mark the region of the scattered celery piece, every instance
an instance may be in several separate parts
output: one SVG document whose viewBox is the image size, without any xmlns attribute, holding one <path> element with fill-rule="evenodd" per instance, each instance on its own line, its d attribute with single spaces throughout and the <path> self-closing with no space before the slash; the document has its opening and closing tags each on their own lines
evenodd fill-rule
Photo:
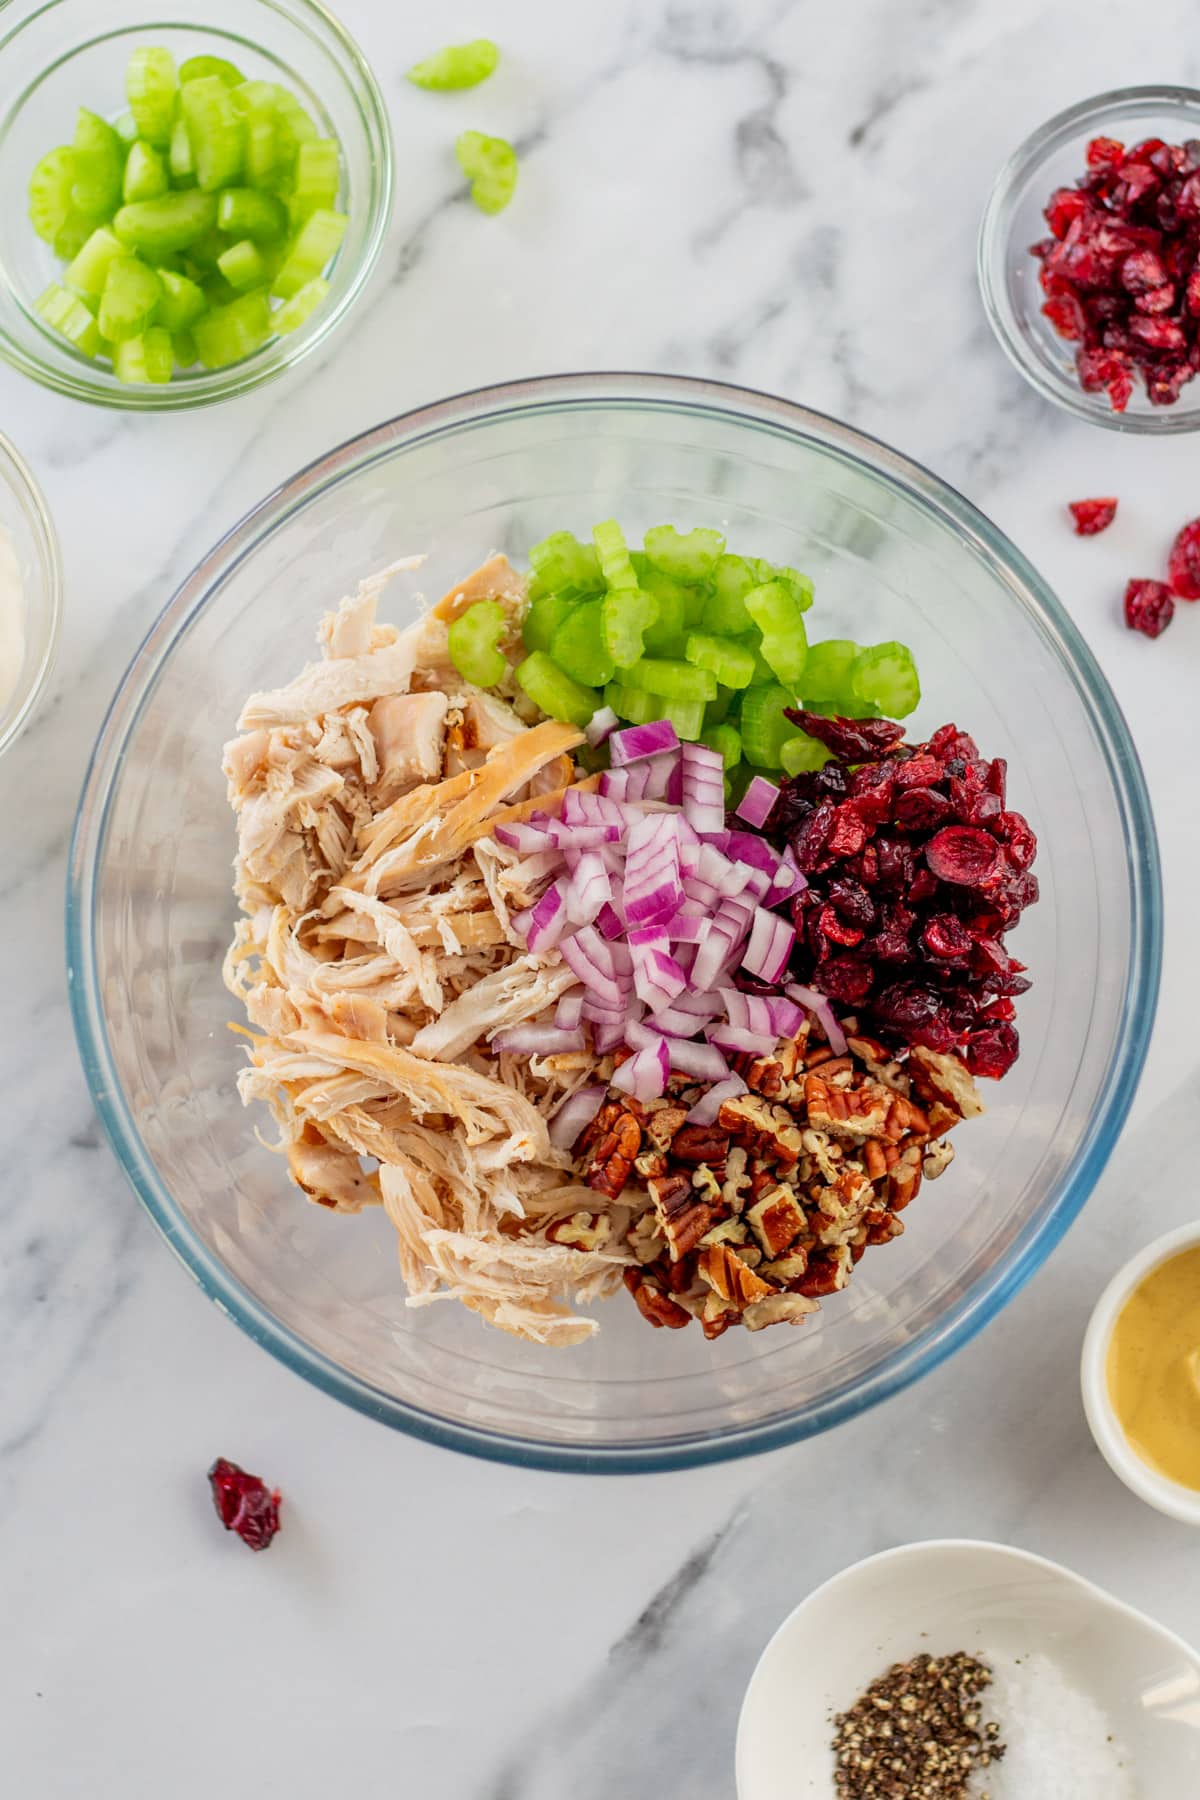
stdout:
<svg viewBox="0 0 1200 1800">
<path fill-rule="evenodd" d="M 779 752 L 780 765 L 788 776 L 794 776 L 803 772 L 820 770 L 830 759 L 830 752 L 817 740 L 803 733 L 784 739 Z"/>
<path fill-rule="evenodd" d="M 910 650 L 902 643 L 890 641 L 864 649 L 854 663 L 851 672 L 852 691 L 857 700 L 891 718 L 905 717 L 919 705 L 921 693 L 917 671 Z"/>
<path fill-rule="evenodd" d="M 161 291 L 156 321 L 174 334 L 186 331 L 207 309 L 207 301 L 200 287 L 186 276 L 167 270 L 158 270 Z"/>
<path fill-rule="evenodd" d="M 100 333 L 95 319 L 81 298 L 56 283 L 46 289 L 36 302 L 36 309 L 49 325 L 84 355 L 95 356 L 101 348 Z"/>
<path fill-rule="evenodd" d="M 510 202 L 517 186 L 518 166 L 515 151 L 506 140 L 474 131 L 460 133 L 456 141 L 456 154 L 461 170 L 470 182 L 471 197 L 480 209 L 490 215 L 499 214 Z"/>
<path fill-rule="evenodd" d="M 318 276 L 310 281 L 273 313 L 271 322 L 274 332 L 285 335 L 299 328 L 321 304 L 330 291 L 330 283 Z"/>
<path fill-rule="evenodd" d="M 754 588 L 743 598 L 746 611 L 762 634 L 761 655 L 778 681 L 795 691 L 804 671 L 807 654 L 807 639 L 803 619 L 803 610 L 790 583 L 776 578 Z"/>
<path fill-rule="evenodd" d="M 697 633 L 688 634 L 686 642 L 686 657 L 688 662 L 711 672 L 722 686 L 734 689 L 747 688 L 753 677 L 755 664 L 754 653 L 745 645 L 733 639 Z"/>
<path fill-rule="evenodd" d="M 862 649 L 852 640 L 827 639 L 810 644 L 802 676 L 801 689 L 805 700 L 828 703 L 841 702 L 851 705 L 851 670 Z"/>
<path fill-rule="evenodd" d="M 663 659 L 643 658 L 628 669 L 628 683 L 649 692 L 674 701 L 706 703 L 717 696 L 717 682 L 715 676 L 708 670 L 694 666 L 689 662 Z"/>
<path fill-rule="evenodd" d="M 714 530 L 699 528 L 682 535 L 671 524 L 651 528 L 644 536 L 644 551 L 651 564 L 662 573 L 676 580 L 693 583 L 704 581 L 713 574 L 725 548 L 725 538 Z"/>
<path fill-rule="evenodd" d="M 663 703 L 660 697 L 626 684 L 614 681 L 608 684 L 604 691 L 604 700 L 619 717 L 636 725 L 650 723 L 663 716 Z"/>
<path fill-rule="evenodd" d="M 331 210 L 335 208 L 340 185 L 340 151 L 335 139 L 321 138 L 300 145 L 296 159 L 294 182 L 288 202 L 288 212 L 293 224 L 298 227 L 317 209 Z"/>
<path fill-rule="evenodd" d="M 108 226 L 100 226 L 92 233 L 65 270 L 64 279 L 67 285 L 84 295 L 97 298 L 102 294 L 109 267 L 115 258 L 125 254 L 125 248 Z"/>
<path fill-rule="evenodd" d="M 113 355 L 114 372 L 121 381 L 133 384 L 147 383 L 158 384 L 169 382 L 174 367 L 174 354 L 170 335 L 163 327 L 151 326 L 141 335 L 125 339 L 115 345 Z"/>
<path fill-rule="evenodd" d="M 532 701 L 547 715 L 582 727 L 587 724 L 599 703 L 599 696 L 592 690 L 576 682 L 555 664 L 545 652 L 535 651 L 517 666 L 516 678 L 519 685 Z"/>
<path fill-rule="evenodd" d="M 181 85 L 190 81 L 215 77 L 227 87 L 234 88 L 244 84 L 245 77 L 230 60 L 217 56 L 202 54 L 184 60 L 179 70 L 179 81 Z"/>
<path fill-rule="evenodd" d="M 193 332 L 186 328 L 172 333 L 172 349 L 176 367 L 182 370 L 190 368 L 198 361 L 198 352 Z"/>
<path fill-rule="evenodd" d="M 240 360 L 258 350 L 271 337 L 272 327 L 270 309 L 265 290 L 257 289 L 236 298 L 227 304 L 216 306 L 196 321 L 193 329 L 199 358 L 206 368 L 219 368 Z"/>
<path fill-rule="evenodd" d="M 701 621 L 705 632 L 724 637 L 741 635 L 753 629 L 753 623 L 744 606 L 744 597 L 756 585 L 754 573 L 745 559 L 729 554 L 720 557 L 712 572 L 712 590 L 703 607 Z"/>
<path fill-rule="evenodd" d="M 604 643 L 617 669 L 628 669 L 642 657 L 645 632 L 657 618 L 657 602 L 635 587 L 614 589 L 605 595 L 602 601 L 601 623 Z"/>
<path fill-rule="evenodd" d="M 166 163 L 162 153 L 139 139 L 130 147 L 126 158 L 121 190 L 123 200 L 128 203 L 154 198 L 166 192 L 169 186 Z"/>
<path fill-rule="evenodd" d="M 29 186 L 29 217 L 38 236 L 52 245 L 73 210 L 72 192 L 75 179 L 75 155 L 71 147 L 63 146 L 49 152 L 39 160 L 32 173 Z"/>
<path fill-rule="evenodd" d="M 132 111 L 126 110 L 113 121 L 113 126 L 122 143 L 128 149 L 139 139 L 139 133 L 137 123 Z"/>
<path fill-rule="evenodd" d="M 181 115 L 186 125 L 199 188 L 205 194 L 235 183 L 242 171 L 244 151 L 244 123 L 230 96 L 230 88 L 218 75 L 208 75 L 182 83 L 180 89 Z"/>
<path fill-rule="evenodd" d="M 237 239 L 248 238 L 257 244 L 278 242 L 286 233 L 288 222 L 287 210 L 281 201 L 273 195 L 252 187 L 232 187 L 224 190 L 219 196 L 217 206 L 217 224 L 219 229 Z"/>
<path fill-rule="evenodd" d="M 213 195 L 195 190 L 185 190 L 122 206 L 115 214 L 112 225 L 117 237 L 130 248 L 150 254 L 167 254 L 190 248 L 215 226 L 217 202 Z"/>
<path fill-rule="evenodd" d="M 79 108 L 74 141 L 74 180 L 71 199 L 78 210 L 96 220 L 110 215 L 120 202 L 125 149 L 115 130 L 107 121 L 86 108 Z"/>
<path fill-rule="evenodd" d="M 539 582 L 554 595 L 564 599 L 603 592 L 605 584 L 596 550 L 593 546 L 580 543 L 569 531 L 558 531 L 533 545 L 528 552 L 529 562 Z"/>
<path fill-rule="evenodd" d="M 112 259 L 107 271 L 99 309 L 98 322 L 101 335 L 113 343 L 140 335 L 152 321 L 161 295 L 161 283 L 155 271 L 135 256 L 124 254 Z"/>
<path fill-rule="evenodd" d="M 147 46 L 135 50 L 130 58 L 126 72 L 126 96 L 136 127 L 136 134 L 152 146 L 165 147 L 171 140 L 178 83 L 174 58 L 167 49 Z"/>
<path fill-rule="evenodd" d="M 601 687 L 614 678 L 615 666 L 604 640 L 602 624 L 602 600 L 594 599 L 574 606 L 554 633 L 550 647 L 552 660 L 575 680 L 588 687 Z"/>
<path fill-rule="evenodd" d="M 522 626 L 522 638 L 527 650 L 549 652 L 556 631 L 575 609 L 575 602 L 567 596 L 555 593 L 547 593 L 533 600 L 526 611 Z"/>
<path fill-rule="evenodd" d="M 724 766 L 727 771 L 737 765 L 742 760 L 742 746 L 740 734 L 735 727 L 727 723 L 709 725 L 707 721 L 700 735 L 700 741 L 710 748 L 716 750 L 723 758 Z"/>
<path fill-rule="evenodd" d="M 498 46 L 490 40 L 481 38 L 465 44 L 443 48 L 407 70 L 407 79 L 416 86 L 431 91 L 459 91 L 477 86 L 495 71 L 500 57 Z"/>
<path fill-rule="evenodd" d="M 168 154 L 168 166 L 171 177 L 177 188 L 194 186 L 196 174 L 190 139 L 185 121 L 180 117 L 171 129 Z"/>
<path fill-rule="evenodd" d="M 346 215 L 321 208 L 312 213 L 295 239 L 284 262 L 271 284 L 271 292 L 276 297 L 287 301 L 311 280 L 321 275 L 339 248 L 348 222 Z"/>
<path fill-rule="evenodd" d="M 251 239 L 243 239 L 224 251 L 217 259 L 217 267 L 232 288 L 242 291 L 264 284 L 266 271 L 262 255 Z"/>
<path fill-rule="evenodd" d="M 500 645 L 506 631 L 506 614 L 498 601 L 488 600 L 474 603 L 451 623 L 448 630 L 448 648 L 453 665 L 465 679 L 481 687 L 493 686 L 501 680 L 508 666 Z"/>
<path fill-rule="evenodd" d="M 793 697 L 789 690 L 777 683 L 754 684 L 743 694 L 740 711 L 740 729 L 744 758 L 759 769 L 776 770 L 781 766 L 780 754 L 783 743 L 795 734 L 795 726 L 784 716 L 784 708 L 793 704 Z"/>
<path fill-rule="evenodd" d="M 622 531 L 616 520 L 610 519 L 597 524 L 593 529 L 593 540 L 602 576 L 609 590 L 627 589 L 636 590 L 638 583 Z"/>
</svg>

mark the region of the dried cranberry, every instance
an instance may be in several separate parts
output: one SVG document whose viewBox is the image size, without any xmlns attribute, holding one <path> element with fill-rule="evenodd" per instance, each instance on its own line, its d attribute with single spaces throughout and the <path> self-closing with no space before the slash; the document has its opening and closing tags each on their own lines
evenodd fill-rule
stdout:
<svg viewBox="0 0 1200 1800">
<path fill-rule="evenodd" d="M 957 961 L 968 956 L 974 947 L 973 940 L 963 923 L 952 914 L 940 914 L 931 919 L 922 932 L 922 942 L 931 956 L 941 961 Z"/>
<path fill-rule="evenodd" d="M 853 925 L 839 914 L 831 904 L 821 908 L 817 922 L 820 933 L 827 943 L 833 944 L 841 948 L 855 948 L 862 942 L 864 934 L 861 929 Z"/>
<path fill-rule="evenodd" d="M 826 841 L 826 854 L 832 857 L 845 858 L 857 855 L 865 845 L 870 829 L 864 821 L 854 800 L 849 800 L 837 806 L 834 820 Z"/>
<path fill-rule="evenodd" d="M 1094 535 L 1106 529 L 1112 522 L 1116 515 L 1118 499 L 1109 497 L 1083 500 L 1069 503 L 1068 509 L 1075 521 L 1074 528 L 1077 535 L 1086 536 Z"/>
<path fill-rule="evenodd" d="M 1136 297 L 1134 303 L 1138 312 L 1147 315 L 1156 315 L 1170 312 L 1176 303 L 1176 288 L 1174 283 L 1168 281 L 1163 286 Z"/>
<path fill-rule="evenodd" d="M 1088 209 L 1089 203 L 1087 196 L 1078 189 L 1062 188 L 1055 191 L 1045 209 L 1044 215 L 1056 239 L 1064 238 L 1072 221 Z"/>
<path fill-rule="evenodd" d="M 968 1040 L 966 1051 L 967 1064 L 972 1073 L 978 1076 L 999 1079 L 1009 1070 L 1019 1054 L 1019 1038 L 1015 1027 L 1007 1023 L 1001 1023 L 972 1034 Z"/>
<path fill-rule="evenodd" d="M 1089 169 L 1103 168 L 1115 164 L 1119 164 L 1125 152 L 1125 147 L 1123 143 L 1110 137 L 1100 135 L 1089 141 L 1086 151 L 1086 159 Z"/>
<path fill-rule="evenodd" d="M 1150 349 L 1158 351 L 1175 351 L 1187 349 L 1187 341 L 1182 327 L 1173 320 L 1142 316 L 1137 316 L 1130 319 L 1128 326 L 1129 333 Z"/>
<path fill-rule="evenodd" d="M 830 903 L 844 919 L 863 930 L 870 930 L 877 923 L 878 911 L 866 888 L 854 879 L 843 878 L 829 882 L 828 893 Z"/>
<path fill-rule="evenodd" d="M 954 825 L 941 830 L 925 845 L 925 857 L 930 870 L 940 880 L 969 887 L 980 887 L 996 873 L 1000 862 L 1000 850 L 995 840 L 983 829 Z"/>
<path fill-rule="evenodd" d="M 903 891 L 911 884 L 915 863 L 913 852 L 906 843 L 890 836 L 879 836 L 875 843 L 878 867 L 878 878 L 881 885 L 893 891 Z"/>
<path fill-rule="evenodd" d="M 918 754 L 895 765 L 895 784 L 898 789 L 926 788 L 941 780 L 944 774 L 944 766 L 935 756 Z"/>
<path fill-rule="evenodd" d="M 947 724 L 934 733 L 927 746 L 929 753 L 940 760 L 945 761 L 956 757 L 968 761 L 978 759 L 978 749 L 972 737 L 962 732 L 953 724 Z"/>
<path fill-rule="evenodd" d="M 826 846 L 835 821 L 835 807 L 827 799 L 803 821 L 792 837 L 793 852 L 801 872 L 807 875 L 816 871 L 821 864 L 826 852 Z"/>
<path fill-rule="evenodd" d="M 860 1006 L 870 992 L 873 982 L 873 971 L 868 961 L 849 955 L 837 955 L 825 959 L 819 965 L 820 991 L 832 1000 L 854 1006 Z"/>
<path fill-rule="evenodd" d="M 991 829 L 1004 845 L 1009 859 L 1018 870 L 1026 870 L 1034 860 L 1037 849 L 1037 837 L 1022 814 L 1014 812 L 1000 812 L 991 823 Z"/>
<path fill-rule="evenodd" d="M 259 1477 L 249 1474 L 227 1459 L 218 1458 L 207 1472 L 215 1508 L 224 1528 L 234 1531 L 249 1548 L 258 1551 L 269 1546 L 280 1526 L 280 1493 L 270 1491 Z"/>
<path fill-rule="evenodd" d="M 1195 519 L 1184 525 L 1178 533 L 1171 550 L 1168 563 L 1168 580 L 1171 591 L 1177 597 L 1193 601 L 1200 598 L 1200 519 Z"/>
<path fill-rule="evenodd" d="M 1185 302 L 1188 312 L 1195 315 L 1200 314 L 1200 263 L 1188 277 L 1185 295 Z"/>
<path fill-rule="evenodd" d="M 938 890 L 937 880 L 928 868 L 917 868 L 908 887 L 907 898 L 913 906 L 921 906 L 933 899 Z"/>
<path fill-rule="evenodd" d="M 952 811 L 959 822 L 973 825 L 987 822 L 1002 810 L 1002 801 L 1000 796 L 990 791 L 974 788 L 962 779 L 953 779 L 950 784 L 950 799 Z"/>
<path fill-rule="evenodd" d="M 885 719 L 831 719 L 797 708 L 785 708 L 785 716 L 808 735 L 814 737 L 837 757 L 855 763 L 875 760 L 878 755 L 887 751 L 903 737 L 903 726 Z"/>
<path fill-rule="evenodd" d="M 852 771 L 848 785 L 848 793 L 855 802 L 859 815 L 866 823 L 878 825 L 890 818 L 895 780 L 894 765 L 887 763 L 868 763 Z"/>
<path fill-rule="evenodd" d="M 1005 996 L 994 1000 L 980 1010 L 977 1017 L 982 1021 L 997 1022 L 1011 1022 L 1015 1016 L 1015 1007 L 1013 1001 Z"/>
<path fill-rule="evenodd" d="M 1127 584 L 1124 599 L 1124 616 L 1128 628 L 1140 631 L 1151 638 L 1156 638 L 1170 623 L 1174 614 L 1174 603 L 1168 585 L 1158 581 L 1134 579 Z"/>
<path fill-rule="evenodd" d="M 1083 308 L 1073 293 L 1051 295 L 1042 305 L 1042 313 L 1051 323 L 1059 336 L 1069 341 L 1077 341 L 1085 337 L 1086 329 L 1086 320 Z"/>
<path fill-rule="evenodd" d="M 953 809 L 949 800 L 933 788 L 912 788 L 901 794 L 895 807 L 895 816 L 898 823 L 908 830 L 934 830 L 952 816 Z"/>
</svg>

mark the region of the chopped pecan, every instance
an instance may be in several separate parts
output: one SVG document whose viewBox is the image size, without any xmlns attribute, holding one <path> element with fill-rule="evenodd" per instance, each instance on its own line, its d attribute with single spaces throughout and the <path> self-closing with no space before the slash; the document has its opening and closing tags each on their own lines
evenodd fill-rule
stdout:
<svg viewBox="0 0 1200 1800">
<path fill-rule="evenodd" d="M 676 1263 L 697 1245 L 714 1221 L 714 1211 L 710 1205 L 696 1200 L 689 1177 L 681 1173 L 674 1173 L 649 1181 L 648 1188 L 669 1247 L 671 1260 Z"/>
<path fill-rule="evenodd" d="M 904 1223 L 899 1217 L 883 1208 L 871 1208 L 864 1216 L 866 1231 L 865 1244 L 872 1245 L 886 1243 L 904 1232 Z"/>
<path fill-rule="evenodd" d="M 749 1330 L 756 1331 L 778 1322 L 787 1322 L 794 1325 L 802 1323 L 805 1317 L 819 1310 L 818 1301 L 795 1293 L 774 1293 L 747 1306 L 742 1315 L 742 1321 Z"/>
<path fill-rule="evenodd" d="M 546 1235 L 551 1242 L 585 1251 L 594 1250 L 608 1242 L 611 1232 L 611 1222 L 605 1215 L 581 1211 L 557 1221 L 548 1228 Z"/>
<path fill-rule="evenodd" d="M 710 1341 L 716 1340 L 727 1330 L 735 1315 L 728 1311 L 724 1311 L 712 1320 L 702 1314 L 700 1318 L 701 1329 L 705 1338 Z"/>
<path fill-rule="evenodd" d="M 780 1163 L 791 1164 L 798 1160 L 801 1150 L 801 1131 L 788 1109 L 773 1104 L 758 1096 L 747 1094 L 722 1103 L 718 1119 L 720 1126 L 748 1151 L 759 1156 L 770 1155 Z"/>
<path fill-rule="evenodd" d="M 675 1134 L 670 1145 L 670 1153 L 672 1161 L 695 1165 L 724 1166 L 729 1147 L 728 1134 L 712 1126 L 684 1125 Z"/>
<path fill-rule="evenodd" d="M 865 1067 L 870 1075 L 881 1084 L 906 1095 L 909 1090 L 909 1083 L 901 1064 L 890 1057 L 885 1047 L 876 1040 L 860 1035 L 847 1038 L 849 1049 Z"/>
<path fill-rule="evenodd" d="M 767 1256 L 777 1257 L 798 1237 L 805 1227 L 805 1217 L 793 1194 L 784 1185 L 776 1185 L 748 1210 L 746 1217 Z"/>
<path fill-rule="evenodd" d="M 642 1125 L 637 1115 L 622 1103 L 606 1102 L 581 1138 L 581 1154 L 589 1157 L 585 1181 L 587 1186 L 613 1200 L 621 1194 L 632 1170 L 641 1145 Z"/>
<path fill-rule="evenodd" d="M 888 1165 L 884 1146 L 878 1140 L 872 1139 L 866 1141 L 863 1147 L 863 1162 L 866 1173 L 872 1181 L 877 1181 L 886 1175 Z"/>
<path fill-rule="evenodd" d="M 698 1256 L 698 1266 L 700 1275 L 720 1298 L 740 1310 L 753 1301 L 764 1297 L 773 1290 L 762 1280 L 726 1245 L 711 1245 L 701 1249 Z"/>
<path fill-rule="evenodd" d="M 747 1227 L 741 1220 L 736 1218 L 728 1218 L 713 1225 L 705 1234 L 701 1241 L 702 1245 L 726 1243 L 733 1245 L 744 1245 L 747 1240 Z"/>
<path fill-rule="evenodd" d="M 807 1271 L 794 1285 L 794 1291 L 808 1298 L 823 1297 L 838 1291 L 845 1286 L 849 1278 L 850 1254 L 845 1246 L 836 1246 L 810 1260 Z"/>
<path fill-rule="evenodd" d="M 785 1080 L 781 1063 L 772 1057 L 753 1060 L 746 1073 L 745 1079 L 749 1088 L 769 1099 L 775 1100 L 781 1093 Z"/>
<path fill-rule="evenodd" d="M 896 1163 L 889 1173 L 887 1196 L 888 1205 L 895 1212 L 899 1212 L 909 1205 L 920 1188 L 922 1177 L 922 1144 L 915 1140 L 902 1150 Z"/>
<path fill-rule="evenodd" d="M 909 1098 L 896 1095 L 889 1110 L 887 1125 L 887 1136 L 896 1143 L 913 1131 L 923 1136 L 929 1136 L 930 1122 L 927 1113 Z"/>
<path fill-rule="evenodd" d="M 739 1146 L 732 1146 L 729 1151 L 726 1167 L 725 1178 L 721 1187 L 721 1196 L 723 1203 L 735 1212 L 740 1211 L 742 1204 L 742 1191 L 748 1182 L 747 1165 L 748 1159 L 745 1149 Z"/>
<path fill-rule="evenodd" d="M 669 1166 L 668 1158 L 661 1150 L 645 1150 L 635 1158 L 634 1171 L 644 1180 L 667 1174 Z"/>
<path fill-rule="evenodd" d="M 649 1112 L 645 1122 L 645 1135 L 656 1149 L 665 1152 L 671 1148 L 673 1140 L 685 1123 L 687 1109 L 678 1105 L 668 1104 Z"/>
<path fill-rule="evenodd" d="M 925 1145 L 921 1166 L 924 1178 L 928 1180 L 936 1180 L 945 1170 L 953 1160 L 955 1155 L 955 1147 L 944 1138 L 940 1138 L 935 1142 Z"/>
<path fill-rule="evenodd" d="M 911 1050 L 908 1065 L 914 1088 L 922 1098 L 931 1102 L 937 1099 L 954 1112 L 957 1118 L 964 1119 L 979 1116 L 984 1110 L 974 1079 L 960 1058 L 952 1054 L 941 1054 L 917 1045 Z"/>
<path fill-rule="evenodd" d="M 805 1082 L 805 1101 L 810 1125 L 830 1134 L 856 1141 L 871 1137 L 883 1138 L 888 1134 L 888 1114 L 896 1096 L 880 1084 L 869 1080 L 856 1090 L 838 1088 L 825 1079 L 825 1069 L 807 1076 Z"/>
<path fill-rule="evenodd" d="M 807 1249 L 795 1243 L 785 1255 L 772 1261 L 761 1264 L 758 1271 L 763 1277 L 781 1285 L 787 1285 L 796 1281 L 806 1272 L 809 1259 Z"/>
<path fill-rule="evenodd" d="M 650 1324 L 656 1328 L 682 1329 L 690 1322 L 690 1314 L 653 1283 L 645 1278 L 640 1270 L 625 1270 L 625 1283 L 632 1293 L 640 1311 Z"/>
</svg>

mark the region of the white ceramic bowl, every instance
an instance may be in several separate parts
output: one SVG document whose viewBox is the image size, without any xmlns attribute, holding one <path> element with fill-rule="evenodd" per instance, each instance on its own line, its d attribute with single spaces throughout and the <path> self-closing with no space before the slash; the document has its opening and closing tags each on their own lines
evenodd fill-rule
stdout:
<svg viewBox="0 0 1200 1800">
<path fill-rule="evenodd" d="M 832 1716 L 845 1708 L 892 1663 L 920 1653 L 949 1654 L 960 1649 L 1002 1660 L 1042 1653 L 1052 1657 L 1072 1684 L 1095 1700 L 1112 1721 L 1113 1735 L 1124 1748 L 1139 1800 L 1183 1800 L 1200 1792 L 1200 1656 L 1170 1632 L 1068 1570 L 1044 1559 L 997 1544 L 964 1540 L 940 1540 L 906 1546 L 861 1561 L 817 1589 L 786 1619 L 764 1651 L 747 1690 L 738 1729 L 736 1764 L 738 1800 L 828 1800 L 833 1791 Z"/>
<path fill-rule="evenodd" d="M 1154 1269 L 1181 1251 L 1200 1247 L 1200 1222 L 1195 1222 L 1158 1238 L 1119 1270 L 1102 1293 L 1093 1311 L 1084 1340 L 1081 1361 L 1081 1388 L 1086 1417 L 1096 1443 L 1109 1466 L 1133 1493 L 1167 1516 L 1200 1527 L 1200 1492 L 1168 1479 L 1149 1466 L 1131 1446 L 1118 1421 L 1109 1398 L 1106 1363 L 1110 1337 L 1120 1310 L 1136 1286 Z"/>
</svg>

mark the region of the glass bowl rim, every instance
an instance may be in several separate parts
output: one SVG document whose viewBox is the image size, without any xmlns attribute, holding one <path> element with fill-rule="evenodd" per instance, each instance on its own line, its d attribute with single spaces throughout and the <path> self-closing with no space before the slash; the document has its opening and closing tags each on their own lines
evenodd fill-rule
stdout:
<svg viewBox="0 0 1200 1800">
<path fill-rule="evenodd" d="M 645 1473 L 705 1465 L 788 1445 L 852 1418 L 932 1370 L 988 1323 L 1040 1266 L 1078 1214 L 1110 1156 L 1136 1089 L 1154 1016 L 1162 956 L 1161 877 L 1153 818 L 1140 762 L 1117 701 L 1085 643 L 1052 591 L 1020 552 L 971 502 L 919 464 L 869 436 L 815 411 L 756 390 L 695 378 L 636 372 L 598 372 L 535 377 L 475 389 L 420 407 L 350 438 L 285 481 L 233 526 L 183 581 L 147 633 L 114 695 L 89 761 L 70 846 L 65 916 L 68 986 L 76 1038 L 94 1105 L 117 1160 L 158 1229 L 199 1285 L 246 1333 L 314 1386 L 362 1412 L 421 1440 L 515 1466 L 579 1473 Z M 153 685 L 213 587 L 310 498 L 399 446 L 499 419 L 556 411 L 618 410 L 634 404 L 680 414 L 702 413 L 816 442 L 832 454 L 865 466 L 961 536 L 1051 637 L 1096 729 L 1124 825 L 1131 914 L 1130 957 L 1125 1011 L 1086 1134 L 1035 1222 L 1028 1224 L 994 1269 L 978 1279 L 954 1305 L 877 1369 L 806 1407 L 764 1422 L 639 1443 L 564 1444 L 449 1420 L 383 1392 L 303 1342 L 235 1278 L 184 1218 L 145 1149 L 116 1078 L 97 981 L 94 954 L 95 869 L 105 846 L 115 776 Z"/>
<path fill-rule="evenodd" d="M 995 178 L 981 220 L 977 246 L 977 278 L 985 313 L 996 340 L 1011 363 L 1038 394 L 1074 416 L 1114 431 L 1147 436 L 1179 435 L 1200 429 L 1200 381 L 1197 377 L 1195 400 L 1185 412 L 1171 406 L 1136 414 L 1114 412 L 1103 393 L 1093 395 L 1050 376 L 1032 352 L 1029 335 L 1016 324 L 1006 299 L 1006 274 L 1014 221 L 1004 219 L 1012 197 L 1048 153 L 1069 137 L 1128 111 L 1156 108 L 1194 117 L 1200 136 L 1200 89 L 1177 84 L 1151 83 L 1112 89 L 1076 102 L 1045 120 L 1014 149 Z"/>
<path fill-rule="evenodd" d="M 0 432 L 0 477 L 24 512 L 42 564 L 42 591 L 35 601 L 28 593 L 24 597 L 28 613 L 36 610 L 46 622 L 46 642 L 39 660 L 24 684 L 23 691 L 17 690 L 7 704 L 13 708 L 6 724 L 0 722 L 0 757 L 12 746 L 29 722 L 48 682 L 58 651 L 64 599 L 64 577 L 57 533 L 44 496 L 28 464 L 7 436 Z"/>
<path fill-rule="evenodd" d="M 281 342 L 277 335 L 260 350 L 225 369 L 213 370 L 188 381 L 120 386 L 98 365 L 94 373 L 85 360 L 60 368 L 0 325 L 0 358 L 22 375 L 67 398 L 119 412 L 162 413 L 215 404 L 253 391 L 295 367 L 322 346 L 358 301 L 378 261 L 389 224 L 393 196 L 395 159 L 389 112 L 374 72 L 348 28 L 319 0 L 249 0 L 255 10 L 288 19 L 288 8 L 300 16 L 297 22 L 314 37 L 335 67 L 334 52 L 343 57 L 354 80 L 348 84 L 371 150 L 365 239 L 344 293 L 319 310 L 313 330 L 299 330 Z M 0 62 L 22 34 L 59 8 L 72 5 L 74 0 L 46 0 L 0 36 Z M 0 139 L 45 70 L 40 68 L 6 107 L 0 122 Z M 58 61 L 130 33 L 127 23 L 102 30 L 82 45 L 74 45 Z M 170 16 L 158 20 L 159 29 L 191 27 L 193 20 Z M 0 279 L 19 307 L 24 304 L 5 270 Z M 197 29 L 210 29 L 215 38 L 230 34 L 199 19 Z"/>
</svg>

